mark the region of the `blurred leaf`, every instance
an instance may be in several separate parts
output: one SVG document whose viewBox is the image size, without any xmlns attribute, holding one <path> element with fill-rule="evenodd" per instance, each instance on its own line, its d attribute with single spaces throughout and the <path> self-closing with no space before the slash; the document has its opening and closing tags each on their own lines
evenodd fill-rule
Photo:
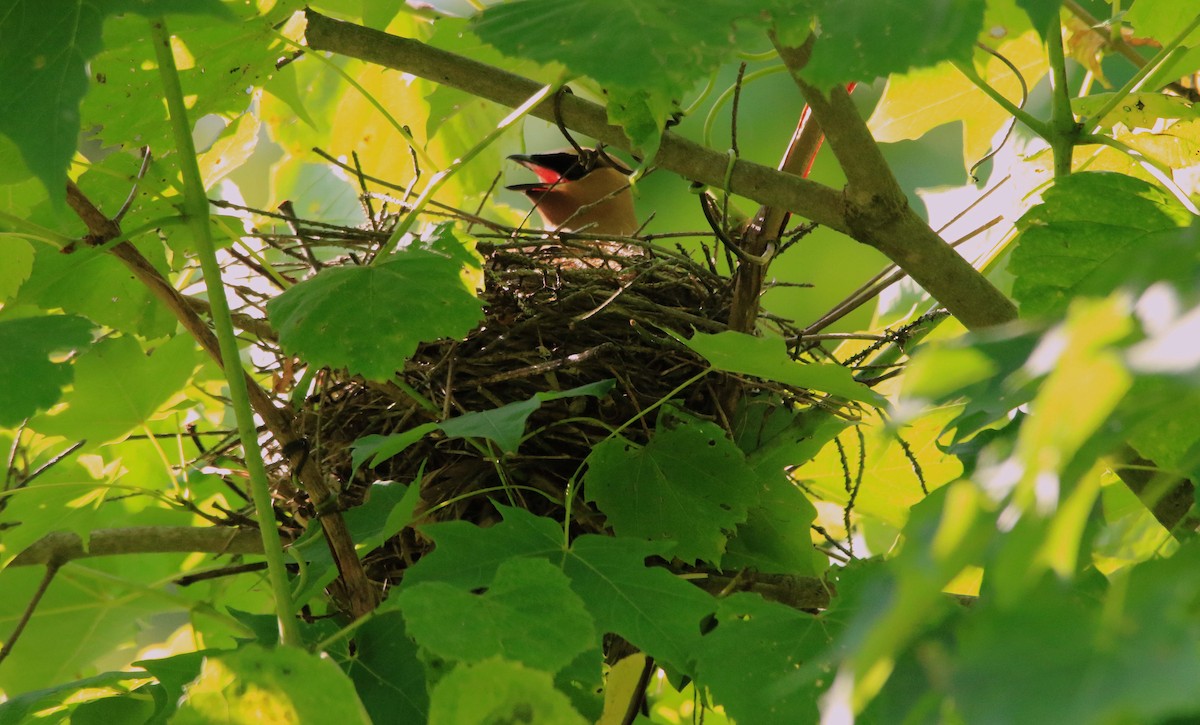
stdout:
<svg viewBox="0 0 1200 725">
<path fill-rule="evenodd" d="M 0 132 L 16 143 L 28 168 L 43 182 L 57 206 L 64 200 L 68 164 L 75 153 L 81 126 L 79 104 L 88 90 L 89 72 L 97 72 L 88 62 L 102 50 L 101 31 L 107 17 L 133 12 L 148 17 L 177 12 L 201 13 L 228 18 L 229 10 L 217 0 L 115 0 L 101 4 L 82 3 L 71 0 L 12 0 L 0 17 L 0 61 Z M 147 34 L 144 18 L 130 18 Z M 163 112 L 161 94 L 155 94 L 151 99 Z"/>
<path fill-rule="evenodd" d="M 1044 38 L 1052 21 L 1057 21 L 1062 0 L 1016 0 L 1018 5 L 1027 13 L 1034 27 L 1040 35 Z"/>
<path fill-rule="evenodd" d="M 390 260 L 376 265 L 331 267 L 271 300 L 266 306 L 273 325 L 279 332 L 282 345 L 317 367 L 343 368 L 372 380 L 389 381 L 415 351 L 419 342 L 464 336 L 482 319 L 480 302 L 461 280 L 462 263 L 453 257 L 413 245 L 394 254 Z M 440 234 L 453 237 L 446 226 Z"/>
<path fill-rule="evenodd" d="M 136 649 L 135 638 L 141 629 L 140 623 L 165 611 L 180 611 L 179 603 L 162 600 L 160 593 L 149 588 L 150 579 L 159 574 L 162 554 L 159 559 L 142 556 L 140 562 L 151 575 L 135 581 L 134 576 L 104 562 L 84 566 L 77 562 L 61 570 L 39 604 L 36 612 L 0 671 L 0 688 L 9 693 L 19 693 L 63 683 L 107 669 L 98 663 L 133 659 Z M 0 586 L 6 594 L 0 598 L 0 626 L 7 634 L 21 615 L 43 576 L 41 567 L 11 567 L 0 573 Z M 182 555 L 165 556 L 172 569 L 179 569 Z M 45 652 L 55 652 L 55 657 L 47 657 Z"/>
<path fill-rule="evenodd" d="M 250 645 L 233 652 L 210 652 L 205 658 L 200 675 L 187 689 L 186 696 L 172 722 L 186 725 L 216 722 L 284 722 L 301 724 L 337 722 L 369 725 L 370 721 L 348 677 L 331 661 L 295 647 L 279 647 L 269 650 L 257 645 Z"/>
<path fill-rule="evenodd" d="M 494 659 L 475 664 L 461 664 L 440 681 L 430 696 L 429 725 L 486 725 L 503 722 L 552 723 L 556 725 L 582 725 L 586 722 L 572 706 L 566 695 L 556 690 L 549 674 L 500 659 Z"/>
<path fill-rule="evenodd" d="M 346 666 L 347 673 L 354 682 L 356 690 L 373 722 L 425 722 L 428 716 L 429 704 L 425 669 L 418 657 L 418 647 L 407 635 L 401 613 L 397 611 L 379 611 L 354 632 L 355 653 Z"/>
<path fill-rule="evenodd" d="M 616 383 L 610 379 L 588 384 L 564 391 L 546 391 L 536 393 L 529 399 L 490 410 L 468 413 L 450 419 L 440 424 L 440 429 L 450 438 L 478 437 L 494 441 L 504 453 L 515 453 L 523 436 L 528 417 L 546 402 L 566 398 L 586 396 L 603 397 L 609 393 Z"/>
<path fill-rule="evenodd" d="M 645 446 L 637 446 L 622 438 L 611 438 L 596 446 L 587 459 L 588 467 L 584 482 L 585 497 L 602 511 L 617 535 L 677 543 L 674 554 L 686 561 L 720 562 L 727 540 L 736 526 L 746 520 L 748 506 L 754 504 L 758 478 L 745 462 L 743 454 L 717 425 L 696 421 L 658 429 Z"/>
<path fill-rule="evenodd" d="M 449 584 L 429 582 L 407 587 L 401 592 L 397 603 L 404 614 L 409 633 L 420 645 L 440 657 L 467 662 L 477 662 L 497 656 L 551 673 L 558 672 L 598 642 L 592 621 L 579 597 L 571 591 L 570 582 L 560 569 L 543 560 L 521 558 L 504 561 L 497 569 L 496 576 L 484 592 L 468 592 Z M 446 626 L 447 621 L 454 621 L 454 627 Z"/>
<path fill-rule="evenodd" d="M 206 151 L 200 154 L 197 160 L 205 189 L 210 189 L 236 169 L 245 163 L 257 147 L 261 125 L 257 117 L 249 113 L 240 116 L 226 128 L 211 147 Z"/>
<path fill-rule="evenodd" d="M 803 363 L 792 359 L 788 354 L 783 339 L 776 337 L 758 337 L 732 331 L 714 334 L 696 333 L 689 339 L 677 338 L 690 348 L 707 359 L 716 368 L 724 371 L 739 373 L 840 396 L 856 401 L 878 406 L 884 405 L 884 398 L 866 386 L 854 380 L 852 371 L 839 365 L 823 363 Z"/>
<path fill-rule="evenodd" d="M 1127 13 L 1124 19 L 1131 23 L 1140 37 L 1154 38 L 1162 43 L 1174 39 L 1188 22 L 1197 16 L 1197 7 L 1187 0 L 1140 0 Z M 1194 30 L 1185 39 L 1185 45 L 1194 47 L 1200 44 L 1200 28 Z"/>
<path fill-rule="evenodd" d="M 158 687 L 152 690 L 157 708 L 153 718 L 148 723 L 166 723 L 177 710 L 182 698 L 185 686 L 199 676 L 204 658 L 208 652 L 203 650 L 163 658 L 138 661 L 134 663 L 156 677 L 158 681 Z"/>
<path fill-rule="evenodd" d="M 9 697 L 5 702 L 0 703 L 0 725 L 23 725 L 35 721 L 37 713 L 76 698 L 82 693 L 91 693 L 111 691 L 119 688 L 128 682 L 146 678 L 142 673 L 118 672 L 107 672 L 99 675 Z"/>
<path fill-rule="evenodd" d="M 1130 279 L 1141 265 L 1148 264 L 1169 272 L 1168 267 L 1182 268 L 1181 274 L 1191 279 L 1197 266 L 1195 253 L 1169 264 L 1165 255 L 1145 254 L 1145 244 L 1164 245 L 1163 250 L 1185 245 L 1200 232 L 1200 227 L 1181 232 L 1191 221 L 1191 215 L 1166 193 L 1143 181 L 1112 173 L 1077 173 L 1058 180 L 1044 193 L 1043 202 L 1017 221 L 1020 234 L 1009 268 L 1014 275 L 1013 295 L 1019 303 L 1023 317 L 1055 315 L 1062 312 L 1070 300 L 1083 292 L 1102 297 Z"/>
<path fill-rule="evenodd" d="M 56 315 L 0 321 L 0 380 L 21 381 L 20 385 L 11 384 L 0 387 L 0 426 L 15 426 L 38 411 L 48 409 L 60 399 L 63 387 L 71 383 L 75 370 L 68 362 L 52 362 L 49 358 L 56 353 L 72 352 L 91 343 L 92 324 L 86 319 L 70 315 Z"/>
<path fill-rule="evenodd" d="M 41 415 L 32 425 L 40 432 L 64 436 L 70 439 L 86 439 L 96 443 L 117 439 L 146 421 L 175 394 L 182 390 L 200 363 L 195 341 L 189 336 L 179 335 L 146 354 L 136 340 L 130 337 L 113 337 L 101 341 L 75 362 L 75 389 L 65 397 L 66 409 L 53 415 Z"/>
<path fill-rule="evenodd" d="M 1187 545 L 1168 558 L 1146 562 L 1117 577 L 1100 597 L 1082 587 L 1069 587 L 1056 577 L 1048 577 L 1013 606 L 1001 607 L 984 601 L 960 631 L 953 663 L 952 694 L 967 722 L 1037 722 L 1049 718 L 1057 722 L 1156 722 L 1200 716 L 1200 700 L 1188 683 L 1200 674 L 1200 628 L 1193 613 L 1200 599 L 1200 581 L 1193 575 L 1200 561 L 1196 545 Z M 1152 656 L 1155 666 L 1147 669 L 1146 657 Z M 1015 688 L 1023 697 L 1011 698 Z"/>
</svg>

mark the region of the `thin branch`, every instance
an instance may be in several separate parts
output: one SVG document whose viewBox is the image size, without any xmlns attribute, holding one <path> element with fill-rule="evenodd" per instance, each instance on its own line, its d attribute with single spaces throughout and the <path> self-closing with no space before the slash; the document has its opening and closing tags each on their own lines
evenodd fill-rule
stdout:
<svg viewBox="0 0 1200 725">
<path fill-rule="evenodd" d="M 793 71 L 792 77 L 811 108 L 848 180 L 844 193 L 846 222 L 852 237 L 881 251 L 927 291 L 968 328 L 983 328 L 1016 320 L 1018 314 L 1014 304 L 928 226 L 910 206 L 904 193 L 847 92 L 839 87 L 825 93 L 805 81 L 794 69 L 802 68 L 806 58 L 804 48 L 777 46 L 780 55 Z"/>
<path fill-rule="evenodd" d="M 205 553 L 217 555 L 248 554 L 262 555 L 264 549 L 258 530 L 221 527 L 181 527 L 151 526 L 95 530 L 89 533 L 86 542 L 76 533 L 67 531 L 53 532 L 36 541 L 15 557 L 9 566 L 28 566 L 55 563 L 60 564 L 79 559 L 105 556 L 156 553 Z"/>
<path fill-rule="evenodd" d="M 0 664 L 8 657 L 32 616 L 56 575 L 62 563 L 53 561 L 49 562 L 43 577 L 14 628 L 5 639 L 4 645 L 0 649 Z"/>
</svg>

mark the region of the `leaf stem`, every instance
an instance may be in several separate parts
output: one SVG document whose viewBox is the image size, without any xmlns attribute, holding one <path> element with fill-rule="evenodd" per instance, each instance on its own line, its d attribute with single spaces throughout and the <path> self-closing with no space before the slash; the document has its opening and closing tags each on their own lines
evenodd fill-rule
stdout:
<svg viewBox="0 0 1200 725">
<path fill-rule="evenodd" d="M 1059 178 L 1070 175 L 1074 148 L 1077 142 L 1081 126 L 1076 121 L 1071 107 L 1060 23 L 1057 12 L 1050 22 L 1050 26 L 1046 34 L 1049 64 L 1051 69 L 1050 79 L 1051 97 L 1051 117 L 1049 133 L 1045 138 L 1050 144 L 1053 155 L 1054 177 Z"/>
<path fill-rule="evenodd" d="M 170 33 L 162 16 L 149 20 L 152 41 L 155 51 L 184 183 L 183 213 L 193 234 L 195 248 L 201 264 L 231 401 L 234 409 L 264 549 L 282 644 L 299 646 L 300 638 L 292 607 L 281 541 L 273 513 L 273 506 L 237 342 L 209 224 L 209 203 L 203 186 L 180 81 L 173 55 Z"/>
<path fill-rule="evenodd" d="M 984 80 L 970 63 L 958 62 L 953 63 L 963 76 L 1003 108 L 1007 112 L 1042 138 L 1048 138 L 1050 131 L 1048 125 L 1012 102 Z"/>
</svg>

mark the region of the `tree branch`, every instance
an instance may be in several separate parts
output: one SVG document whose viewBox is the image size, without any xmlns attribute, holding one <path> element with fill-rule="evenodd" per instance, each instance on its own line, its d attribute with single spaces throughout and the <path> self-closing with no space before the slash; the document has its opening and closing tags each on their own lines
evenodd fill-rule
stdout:
<svg viewBox="0 0 1200 725">
<path fill-rule="evenodd" d="M 968 327 L 983 327 L 1016 319 L 1016 307 L 930 229 L 908 206 L 907 201 L 845 91 L 835 92 L 829 102 L 810 88 L 806 97 L 818 122 L 826 130 L 837 128 L 838 144 L 833 148 L 852 182 L 843 192 L 754 163 L 737 160 L 728 179 L 728 190 L 768 206 L 795 213 L 881 250 Z M 415 41 L 333 19 L 308 9 L 306 37 L 310 48 L 334 52 L 422 77 L 513 108 L 524 102 L 542 86 L 533 81 Z M 728 157 L 667 131 L 654 162 L 688 179 L 725 188 Z M 608 125 L 604 108 L 571 95 L 559 99 L 563 124 L 615 147 L 629 150 L 629 143 L 619 127 Z M 555 104 L 548 102 L 535 108 L 531 115 L 553 121 Z M 798 50 L 780 48 L 786 63 Z"/>
<path fill-rule="evenodd" d="M 520 106 L 542 87 L 540 83 L 415 41 L 323 16 L 310 8 L 306 10 L 308 45 L 315 50 L 329 51 L 425 78 L 509 107 Z M 730 190 L 759 202 L 791 210 L 829 228 L 846 232 L 840 192 L 818 183 L 782 174 L 767 166 L 739 160 L 734 165 L 729 181 Z M 688 179 L 724 188 L 728 163 L 727 156 L 671 133 L 666 132 L 654 163 Z M 630 145 L 621 128 L 608 124 L 605 108 L 569 94 L 565 94 L 558 99 L 564 125 L 613 147 L 629 151 Z M 555 102 L 547 101 L 535 107 L 531 115 L 553 122 L 555 118 Z"/>
<path fill-rule="evenodd" d="M 848 180 L 844 193 L 846 223 L 852 237 L 884 253 L 968 328 L 981 328 L 1013 321 L 1018 317 L 1016 307 L 977 270 L 943 240 L 915 213 L 845 88 L 834 88 L 826 95 L 806 82 L 796 71 L 803 66 L 807 56 L 801 48 L 776 45 L 778 50 L 825 135 Z"/>
<path fill-rule="evenodd" d="M 263 553 L 261 538 L 256 530 L 218 527 L 181 527 L 151 526 L 110 529 L 101 529 L 90 532 L 86 546 L 78 534 L 67 531 L 53 532 L 43 537 L 21 552 L 9 565 L 15 567 L 48 564 L 59 565 L 77 559 L 115 555 L 157 553 L 207 553 L 221 555 Z"/>
</svg>

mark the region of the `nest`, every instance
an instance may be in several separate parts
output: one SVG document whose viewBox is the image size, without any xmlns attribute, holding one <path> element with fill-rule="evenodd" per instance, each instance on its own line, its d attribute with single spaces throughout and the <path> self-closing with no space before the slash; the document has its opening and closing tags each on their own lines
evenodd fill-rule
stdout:
<svg viewBox="0 0 1200 725">
<path fill-rule="evenodd" d="M 398 373 L 397 383 L 377 384 L 337 371 L 321 371 L 318 389 L 297 412 L 302 431 L 325 474 L 340 482 L 342 509 L 359 505 L 374 481 L 392 480 L 421 487 L 416 522 L 464 520 L 486 527 L 500 519 L 494 501 L 562 520 L 567 484 L 578 481 L 590 450 L 622 425 L 621 436 L 638 443 L 648 440 L 668 399 L 673 409 L 731 428 L 718 400 L 733 382 L 719 374 L 698 377 L 709 365 L 665 332 L 719 332 L 726 329 L 730 300 L 730 278 L 720 274 L 710 254 L 698 261 L 684 251 L 637 240 L 601 242 L 502 231 L 494 236 L 501 241 L 479 244 L 486 260 L 485 321 L 464 339 L 424 343 Z M 434 432 L 373 469 L 352 465 L 352 444 L 363 436 L 399 434 L 421 424 L 525 401 L 540 392 L 561 391 L 604 380 L 615 381 L 611 393 L 601 398 L 582 396 L 546 401 L 530 416 L 518 451 L 506 454 L 482 439 L 450 438 Z M 364 560 L 368 576 L 376 582 L 394 582 L 433 545 L 414 528 L 408 528 Z M 305 224 L 290 239 L 307 253 L 295 258 L 312 260 L 312 248 L 332 244 L 353 251 L 342 263 L 358 263 L 357 251 L 372 249 L 387 233 Z M 312 515 L 309 504 L 293 488 L 282 464 L 276 477 L 282 515 L 301 527 Z M 576 496 L 571 515 L 572 535 L 605 532 L 605 517 Z M 773 387 L 773 401 L 812 402 L 807 391 Z M 289 364 L 287 356 L 275 349 L 280 367 Z"/>
</svg>

